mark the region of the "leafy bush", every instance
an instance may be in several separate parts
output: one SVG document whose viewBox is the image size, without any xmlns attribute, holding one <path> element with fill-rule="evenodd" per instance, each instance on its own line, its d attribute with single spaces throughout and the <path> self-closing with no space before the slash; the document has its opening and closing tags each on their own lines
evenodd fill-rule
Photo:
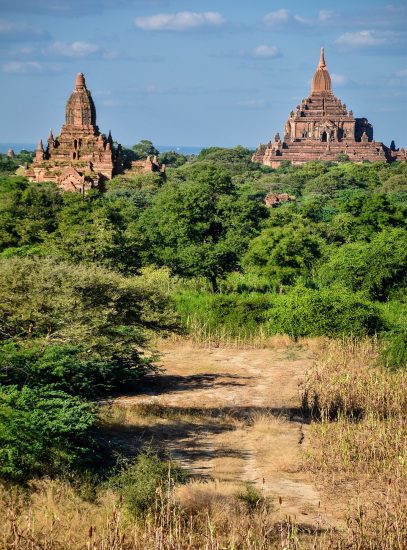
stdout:
<svg viewBox="0 0 407 550">
<path fill-rule="evenodd" d="M 88 397 L 111 391 L 129 383 L 155 369 L 152 359 L 146 359 L 143 354 L 150 332 L 164 330 L 175 326 L 175 315 L 170 307 L 166 291 L 157 284 L 157 277 L 147 274 L 134 278 L 128 278 L 96 266 L 74 265 L 45 258 L 13 258 L 0 261 L 0 340 L 4 339 L 0 355 L 0 383 L 36 386 L 46 384 L 65 391 Z"/>
<path fill-rule="evenodd" d="M 175 484 L 179 484 L 186 480 L 186 473 L 180 466 L 169 458 L 162 460 L 154 450 L 150 447 L 145 447 L 137 457 L 134 463 L 123 470 L 112 482 L 118 489 L 123 498 L 124 505 L 130 515 L 137 518 L 142 518 L 152 513 L 155 507 L 160 508 L 165 503 L 167 498 Z"/>
<path fill-rule="evenodd" d="M 397 331 L 393 331 L 385 335 L 383 339 L 379 362 L 383 365 L 393 370 L 400 369 L 407 369 L 407 330 L 405 327 L 404 330 Z"/>
<path fill-rule="evenodd" d="M 46 386 L 54 390 L 60 390 L 70 394 L 89 398 L 93 398 L 125 387 L 129 387 L 143 375 L 153 369 L 151 362 L 140 358 L 137 368 L 129 368 L 124 362 L 104 360 L 90 353 L 81 346 L 65 345 L 41 345 L 36 342 L 25 344 L 5 341 L 0 346 L 0 384 L 7 385 L 15 385 L 20 388 L 27 386 L 32 388 Z"/>
<path fill-rule="evenodd" d="M 252 240 L 242 262 L 246 272 L 254 273 L 259 276 L 269 278 L 272 285 L 277 288 L 283 285 L 293 284 L 296 278 L 302 275 L 310 275 L 313 265 L 322 254 L 323 242 L 310 227 L 303 223 L 293 223 L 283 227 L 275 227 L 264 229 L 260 235 Z"/>
<path fill-rule="evenodd" d="M 210 331 L 215 331 L 220 328 L 225 329 L 229 336 L 249 336 L 257 332 L 259 328 L 266 320 L 266 313 L 272 302 L 272 295 L 256 294 L 216 294 L 189 292 L 185 292 L 174 296 L 175 306 L 184 326 L 188 327 L 191 320 L 206 326 Z"/>
<path fill-rule="evenodd" d="M 289 335 L 295 338 L 303 336 L 328 336 L 335 337 L 347 335 L 360 336 L 377 332 L 384 326 L 378 308 L 359 293 L 353 293 L 341 288 L 335 288 L 318 290 L 308 289 L 299 285 L 286 295 L 276 296 L 272 307 L 269 312 L 266 326 L 269 332 Z"/>
<path fill-rule="evenodd" d="M 55 476 L 81 467 L 90 466 L 95 458 L 90 431 L 95 422 L 95 416 L 91 406 L 81 402 L 79 398 L 70 396 L 63 392 L 54 391 L 47 388 L 32 389 L 24 387 L 20 390 L 13 386 L 0 388 L 0 478 L 16 482 L 24 482 L 33 477 L 42 475 Z"/>
<path fill-rule="evenodd" d="M 388 298 L 390 293 L 399 288 L 404 288 L 407 284 L 407 231 L 400 228 L 386 230 L 374 236 L 370 243 L 358 242 L 346 244 L 334 251 L 325 263 L 321 265 L 318 274 L 319 283 L 326 288 L 336 284 L 341 285 L 352 291 L 364 291 L 371 299 L 384 300 Z"/>
</svg>

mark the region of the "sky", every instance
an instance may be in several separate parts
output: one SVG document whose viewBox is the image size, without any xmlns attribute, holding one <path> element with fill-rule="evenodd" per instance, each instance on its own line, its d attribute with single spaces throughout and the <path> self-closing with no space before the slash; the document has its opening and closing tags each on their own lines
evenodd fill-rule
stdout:
<svg viewBox="0 0 407 550">
<path fill-rule="evenodd" d="M 334 92 L 356 116 L 368 118 L 374 128 L 374 138 L 388 145 L 393 138 L 398 146 L 407 146 L 407 4 L 403 1 L 386 4 L 386 0 L 283 0 L 42 0 L 0 0 L 0 142 L 37 142 L 41 136 L 45 140 L 51 126 L 56 135 L 64 121 L 65 104 L 74 86 L 75 74 L 83 72 L 96 105 L 98 126 L 102 132 L 112 131 L 113 138 L 128 146 L 148 138 L 156 144 L 195 146 L 255 146 L 272 138 L 277 130 L 281 133 L 289 113 L 309 92 L 312 77 L 318 63 L 320 48 L 324 47 L 327 66 L 332 78 Z"/>
</svg>

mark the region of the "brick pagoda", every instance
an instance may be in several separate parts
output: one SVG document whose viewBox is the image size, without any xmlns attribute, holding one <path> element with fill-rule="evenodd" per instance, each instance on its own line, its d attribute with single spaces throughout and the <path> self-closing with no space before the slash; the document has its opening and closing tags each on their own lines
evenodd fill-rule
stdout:
<svg viewBox="0 0 407 550">
<path fill-rule="evenodd" d="M 388 162 L 405 157 L 405 150 L 392 151 L 382 143 L 373 141 L 373 128 L 366 118 L 355 118 L 352 111 L 347 109 L 346 105 L 333 94 L 331 79 L 325 63 L 324 52 L 322 47 L 319 63 L 313 78 L 309 97 L 302 100 L 295 110 L 291 112 L 285 126 L 283 141 L 277 132 L 273 142 L 259 146 L 252 158 L 252 161 L 276 168 L 284 161 L 289 161 L 294 164 L 300 164 L 315 160 L 336 161 L 344 154 L 353 162 L 374 161 L 383 161 Z"/>
<path fill-rule="evenodd" d="M 60 135 L 54 138 L 51 129 L 45 148 L 40 138 L 37 149 L 34 162 L 30 166 L 25 168 L 25 176 L 31 181 L 55 181 L 64 191 L 76 191 L 83 192 L 91 188 L 103 186 L 103 182 L 123 171 L 122 145 L 115 147 L 110 131 L 108 137 L 101 134 L 96 123 L 96 109 L 90 92 L 86 86 L 84 75 L 80 72 L 76 78 L 75 87 L 66 105 L 65 123 L 62 127 Z"/>
</svg>

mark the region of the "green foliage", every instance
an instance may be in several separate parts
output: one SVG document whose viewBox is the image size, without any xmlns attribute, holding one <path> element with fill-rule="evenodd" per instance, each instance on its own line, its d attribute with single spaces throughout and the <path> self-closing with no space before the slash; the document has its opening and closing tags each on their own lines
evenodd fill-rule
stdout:
<svg viewBox="0 0 407 550">
<path fill-rule="evenodd" d="M 168 167 L 170 166 L 175 168 L 181 166 L 186 163 L 188 159 L 185 155 L 178 153 L 174 151 L 169 151 L 162 153 L 158 156 L 160 164 L 164 164 Z"/>
<path fill-rule="evenodd" d="M 242 172 L 259 170 L 259 166 L 251 162 L 253 151 L 242 146 L 238 146 L 234 148 L 211 147 L 202 149 L 196 159 L 198 162 L 203 161 L 210 162 L 214 165 L 227 170 L 232 176 Z"/>
<path fill-rule="evenodd" d="M 14 258 L 0 261 L 0 303 L 1 335 L 3 339 L 15 339 L 18 345 L 9 349 L 8 362 L 13 352 L 17 371 L 19 362 L 27 360 L 33 370 L 32 376 L 39 384 L 42 376 L 49 377 L 47 384 L 76 384 L 77 390 L 83 384 L 82 392 L 90 392 L 93 381 L 97 392 L 99 383 L 107 389 L 110 385 L 134 379 L 153 367 L 142 356 L 141 352 L 150 331 L 164 330 L 174 326 L 175 318 L 169 307 L 167 296 L 162 289 L 154 288 L 146 277 L 128 278 L 98 267 L 60 263 L 50 259 L 28 258 Z M 51 349 L 38 356 L 37 344 L 40 348 L 57 345 L 62 347 Z M 79 363 L 75 368 L 74 361 L 78 361 L 85 369 L 79 373 Z"/>
<path fill-rule="evenodd" d="M 255 486 L 252 482 L 245 482 L 244 489 L 237 493 L 237 498 L 245 504 L 250 512 L 253 512 L 257 509 L 262 506 L 266 506 L 271 513 L 272 509 L 272 503 L 270 497 L 265 497 Z"/>
<path fill-rule="evenodd" d="M 186 180 L 179 183 L 167 183 L 154 197 L 152 207 L 144 212 L 140 219 L 144 234 L 145 259 L 153 263 L 170 267 L 173 273 L 185 276 L 201 276 L 208 279 L 216 291 L 220 278 L 237 267 L 241 255 L 246 248 L 251 237 L 255 235 L 260 221 L 267 213 L 263 205 L 238 192 L 227 173 L 208 164 L 196 162 L 180 173 Z"/>
<path fill-rule="evenodd" d="M 400 288 L 404 289 L 407 285 L 407 231 L 403 229 L 388 229 L 377 234 L 373 237 L 370 243 L 358 242 L 346 244 L 334 250 L 326 262 L 321 265 L 318 274 L 318 279 L 321 285 L 327 288 L 334 284 L 339 284 L 354 292 L 363 291 L 372 299 L 379 300 L 384 300 L 388 298 L 390 293 Z"/>
<path fill-rule="evenodd" d="M 115 478 L 113 482 L 122 496 L 124 505 L 127 511 L 132 517 L 139 518 L 144 518 L 153 513 L 155 509 L 160 510 L 166 502 L 171 493 L 174 486 L 185 481 L 187 476 L 180 466 L 168 457 L 164 460 L 160 459 L 157 453 L 150 447 L 145 447 L 137 457 L 134 463 L 126 468 Z"/>
<path fill-rule="evenodd" d="M 144 374 L 153 368 L 150 362 L 141 359 L 135 368 L 130 368 L 122 360 L 113 362 L 90 353 L 82 346 L 49 344 L 45 346 L 34 339 L 34 343 L 28 342 L 19 344 L 7 341 L 0 344 L 0 385 L 15 385 L 20 388 L 26 386 L 39 388 L 46 386 L 51 389 L 63 391 L 72 395 L 76 395 L 87 398 L 93 398 L 123 388 L 128 388 Z"/>
<path fill-rule="evenodd" d="M 158 155 L 159 151 L 155 148 L 152 142 L 148 140 L 142 140 L 131 148 L 134 154 L 134 160 L 144 160 L 149 155 Z"/>
<path fill-rule="evenodd" d="M 392 370 L 401 369 L 407 369 L 407 329 L 405 326 L 400 331 L 392 331 L 384 336 L 380 355 L 379 359 L 379 363 Z"/>
<path fill-rule="evenodd" d="M 221 327 L 230 337 L 249 337 L 257 332 L 260 325 L 264 324 L 267 317 L 267 312 L 273 301 L 273 295 L 254 294 L 215 294 L 192 292 L 184 292 L 174 296 L 175 305 L 184 326 L 187 327 L 192 320 L 214 332 Z"/>
<path fill-rule="evenodd" d="M 309 226 L 299 223 L 294 223 L 281 227 L 273 227 L 264 229 L 260 235 L 252 240 L 246 253 L 242 260 L 242 264 L 246 271 L 268 279 L 275 288 L 285 285 L 291 285 L 298 276 L 310 276 L 315 262 L 322 256 L 323 242 Z"/>
<path fill-rule="evenodd" d="M 273 306 L 269 311 L 267 326 L 270 333 L 288 334 L 294 338 L 305 336 L 328 336 L 332 337 L 353 336 L 359 337 L 375 333 L 383 328 L 383 322 L 380 315 L 380 310 L 359 293 L 350 292 L 340 287 L 318 290 L 308 289 L 299 285 L 285 295 L 276 296 Z"/>
<path fill-rule="evenodd" d="M 62 205 L 62 194 L 54 184 L 44 183 L 31 185 L 24 178 L 17 176 L 0 179 L 0 251 L 8 247 L 19 247 L 41 243 L 48 232 L 54 231 L 56 227 L 56 216 Z"/>
<path fill-rule="evenodd" d="M 91 430 L 95 422 L 95 417 L 91 406 L 81 402 L 79 398 L 45 388 L 32 389 L 24 387 L 20 390 L 13 386 L 0 389 L 0 478 L 17 482 L 24 482 L 33 477 L 43 475 L 53 476 L 63 474 L 75 469 L 91 465 L 95 457 L 91 435 Z"/>
<path fill-rule="evenodd" d="M 406 221 L 407 209 L 401 205 L 393 203 L 389 197 L 383 194 L 376 194 L 372 196 L 365 194 L 357 194 L 342 204 L 341 210 L 354 216 L 358 223 L 358 229 L 361 234 L 359 238 L 365 235 L 369 236 L 374 232 L 390 227 L 406 226 Z"/>
<path fill-rule="evenodd" d="M 13 157 L 9 157 L 4 154 L 0 154 L 0 174 L 7 175 L 11 175 L 16 173 L 16 171 L 26 163 L 31 163 L 33 159 L 34 154 L 25 150 L 23 150 L 17 154 Z"/>
</svg>

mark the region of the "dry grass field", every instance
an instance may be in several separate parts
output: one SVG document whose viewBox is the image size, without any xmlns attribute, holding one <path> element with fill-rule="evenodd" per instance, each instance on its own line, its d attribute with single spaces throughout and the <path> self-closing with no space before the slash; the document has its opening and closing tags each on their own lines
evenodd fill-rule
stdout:
<svg viewBox="0 0 407 550">
<path fill-rule="evenodd" d="M 120 396 L 103 406 L 102 420 L 105 440 L 125 457 L 133 458 L 146 443 L 169 452 L 191 473 L 191 481 L 174 490 L 163 509 L 144 521 L 130 520 L 113 489 L 101 489 L 94 495 L 86 495 L 86 483 L 79 491 L 67 483 L 47 480 L 35 483 L 29 496 L 3 488 L 0 513 L 5 520 L 1 529 L 0 548 L 45 549 L 198 549 L 292 549 L 313 548 L 402 550 L 407 547 L 406 486 L 406 375 L 373 368 L 376 352 L 374 343 L 333 342 L 310 340 L 294 343 L 285 338 L 276 338 L 265 347 L 210 346 L 183 341 L 160 343 L 163 374 L 147 379 L 138 393 Z M 250 495 L 254 488 L 262 498 L 252 507 Z"/>
</svg>

